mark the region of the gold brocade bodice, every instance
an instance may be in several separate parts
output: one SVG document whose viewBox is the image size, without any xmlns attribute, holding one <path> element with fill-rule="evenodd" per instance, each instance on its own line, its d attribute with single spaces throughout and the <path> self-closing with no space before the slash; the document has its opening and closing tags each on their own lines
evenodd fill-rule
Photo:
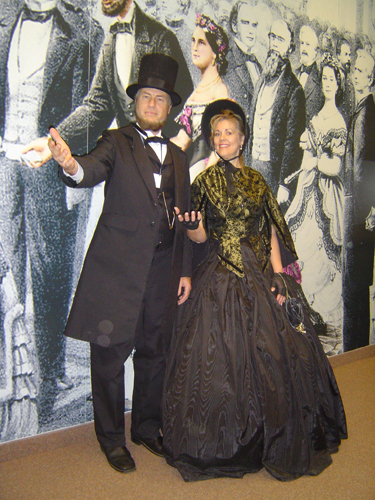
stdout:
<svg viewBox="0 0 375 500">
<path fill-rule="evenodd" d="M 268 267 L 271 249 L 271 225 L 275 226 L 278 235 L 285 248 L 297 257 L 291 237 L 282 213 L 276 200 L 261 174 L 249 167 L 244 168 L 245 175 L 241 169 L 236 169 L 233 174 L 233 182 L 235 189 L 233 194 L 228 193 L 224 166 L 217 164 L 204 171 L 196 177 L 192 186 L 192 210 L 201 210 L 205 229 L 208 237 L 217 240 L 219 244 L 219 256 L 222 260 L 223 265 L 241 277 L 244 275 L 241 251 L 241 242 L 247 241 L 253 250 L 263 271 Z"/>
</svg>

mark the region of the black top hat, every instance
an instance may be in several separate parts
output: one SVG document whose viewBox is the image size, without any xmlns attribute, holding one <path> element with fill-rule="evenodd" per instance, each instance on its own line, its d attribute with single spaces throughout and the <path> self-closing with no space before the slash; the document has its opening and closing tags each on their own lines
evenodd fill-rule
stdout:
<svg viewBox="0 0 375 500">
<path fill-rule="evenodd" d="M 165 54 L 153 53 L 144 55 L 141 60 L 138 79 L 138 83 L 132 84 L 127 87 L 126 91 L 129 97 L 134 98 L 139 89 L 144 88 L 154 88 L 166 92 L 171 98 L 173 107 L 181 103 L 181 98 L 174 90 L 174 86 L 176 81 L 178 69 L 178 63 L 171 57 Z"/>
<path fill-rule="evenodd" d="M 244 148 L 249 138 L 249 126 L 246 120 L 246 117 L 244 112 L 240 105 L 233 101 L 228 99 L 222 99 L 211 102 L 206 108 L 203 114 L 201 124 L 201 128 L 205 141 L 211 149 L 212 145 L 210 140 L 211 134 L 211 129 L 210 124 L 211 120 L 214 116 L 222 114 L 226 110 L 232 111 L 232 112 L 240 117 L 245 131 L 245 137 L 243 146 Z"/>
</svg>

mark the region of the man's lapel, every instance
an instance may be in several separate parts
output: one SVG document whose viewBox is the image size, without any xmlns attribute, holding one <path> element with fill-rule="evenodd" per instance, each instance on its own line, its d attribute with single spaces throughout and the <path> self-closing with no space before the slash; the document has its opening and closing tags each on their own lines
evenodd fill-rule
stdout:
<svg viewBox="0 0 375 500">
<path fill-rule="evenodd" d="M 172 159 L 174 169 L 175 187 L 175 206 L 181 208 L 183 205 L 184 195 L 183 188 L 185 184 L 185 177 L 187 173 L 184 167 L 184 163 L 181 160 L 178 153 L 177 148 L 174 148 L 173 145 L 169 145 L 168 149 Z"/>
<path fill-rule="evenodd" d="M 154 177 L 153 176 L 153 169 L 151 161 L 147 152 L 140 137 L 138 132 L 131 126 L 131 132 L 130 134 L 133 138 L 133 152 L 135 160 L 136 165 L 139 170 L 146 185 L 155 203 L 157 202 L 157 194 Z"/>
<path fill-rule="evenodd" d="M 281 77 L 277 91 L 272 112 L 271 119 L 271 126 L 275 124 L 277 117 L 279 113 L 283 107 L 288 95 L 290 86 L 290 75 L 291 71 L 290 64 L 288 63 Z"/>
<path fill-rule="evenodd" d="M 307 100 L 314 90 L 317 85 L 320 85 L 318 70 L 316 62 L 314 62 L 314 65 L 307 79 L 306 84 L 304 90 L 306 100 Z"/>
<path fill-rule="evenodd" d="M 68 53 L 73 45 L 66 31 L 61 15 L 57 12 L 53 17 L 53 23 L 47 55 L 44 74 L 44 83 L 43 81 L 44 89 L 43 96 L 45 96 L 57 74 L 66 61 Z"/>
</svg>

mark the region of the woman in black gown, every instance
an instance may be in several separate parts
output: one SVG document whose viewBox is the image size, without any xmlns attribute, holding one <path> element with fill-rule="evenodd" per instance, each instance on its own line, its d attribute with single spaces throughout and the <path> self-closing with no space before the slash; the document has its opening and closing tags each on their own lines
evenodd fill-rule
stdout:
<svg viewBox="0 0 375 500">
<path fill-rule="evenodd" d="M 309 319 L 305 316 L 297 329 L 292 326 L 285 311 L 285 284 L 291 293 L 291 278 L 282 273 L 283 266 L 297 258 L 291 237 L 277 202 L 260 174 L 242 163 L 241 151 L 246 137 L 246 120 L 242 109 L 231 100 L 220 100 L 208 105 L 202 120 L 202 130 L 208 143 L 213 145 L 221 160 L 198 175 L 192 186 L 192 213 L 178 216 L 187 225 L 189 237 L 197 243 L 208 240 L 208 255 L 197 268 L 193 277 L 193 288 L 189 300 L 179 309 L 166 371 L 163 405 L 163 442 L 168 463 L 178 468 L 185 481 L 191 481 L 225 476 L 236 477 L 265 468 L 279 480 L 295 479 L 304 474 L 317 475 L 330 464 L 332 453 L 337 451 L 342 438 L 347 438 L 345 414 L 335 377 Z"/>
</svg>

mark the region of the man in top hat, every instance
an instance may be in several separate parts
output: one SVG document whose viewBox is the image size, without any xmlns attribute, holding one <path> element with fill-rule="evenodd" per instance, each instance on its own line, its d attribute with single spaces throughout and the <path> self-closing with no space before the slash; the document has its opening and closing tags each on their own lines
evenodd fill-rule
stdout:
<svg viewBox="0 0 375 500">
<path fill-rule="evenodd" d="M 189 171 L 185 153 L 160 135 L 171 108 L 182 101 L 174 89 L 178 68 L 177 62 L 168 55 L 146 54 L 141 61 L 138 82 L 127 87 L 127 95 L 135 101 L 136 122 L 118 129 L 104 131 L 95 148 L 88 154 L 80 157 L 72 156 L 69 148 L 55 129 L 51 128 L 50 148 L 54 158 L 60 165 L 59 176 L 70 187 L 88 188 L 105 180 L 105 199 L 102 213 L 87 253 L 65 331 L 67 336 L 90 342 L 91 354 L 91 372 L 95 430 L 102 450 L 113 468 L 121 472 L 135 470 L 135 463 L 125 445 L 124 424 L 124 363 L 134 349 L 134 389 L 132 403 L 131 437 L 134 443 L 143 445 L 157 455 L 162 455 L 162 439 L 160 435 L 160 406 L 165 365 L 165 352 L 168 347 L 176 306 L 186 300 L 190 292 L 191 253 L 186 233 L 174 214 L 174 207 L 178 206 L 184 211 L 189 209 Z"/>
</svg>

